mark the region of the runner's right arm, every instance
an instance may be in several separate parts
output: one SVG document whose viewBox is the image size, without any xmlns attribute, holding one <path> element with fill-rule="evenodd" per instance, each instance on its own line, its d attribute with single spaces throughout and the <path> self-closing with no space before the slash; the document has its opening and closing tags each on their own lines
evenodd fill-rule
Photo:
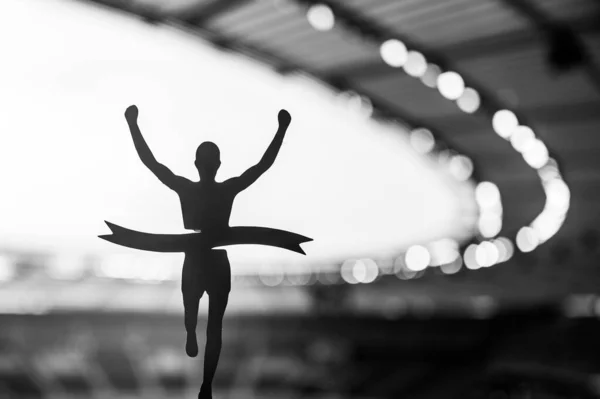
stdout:
<svg viewBox="0 0 600 399">
<path fill-rule="evenodd" d="M 128 123 L 132 138 L 137 152 L 143 164 L 164 184 L 173 190 L 177 191 L 182 186 L 189 182 L 186 178 L 176 175 L 167 167 L 156 160 L 149 147 L 144 139 L 137 123 L 138 115 L 138 109 L 134 104 L 133 106 L 128 107 L 125 113 L 125 117 Z"/>
</svg>

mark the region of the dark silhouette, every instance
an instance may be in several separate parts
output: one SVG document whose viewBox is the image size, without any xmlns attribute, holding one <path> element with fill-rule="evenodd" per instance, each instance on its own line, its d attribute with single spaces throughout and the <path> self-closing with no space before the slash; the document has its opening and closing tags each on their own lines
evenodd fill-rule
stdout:
<svg viewBox="0 0 600 399">
<path fill-rule="evenodd" d="M 275 246 L 305 254 L 298 244 L 312 240 L 306 237 L 280 230 L 258 227 L 229 227 L 229 220 L 234 200 L 237 194 L 246 189 L 273 165 L 291 120 L 290 114 L 282 109 L 278 115 L 279 127 L 273 140 L 260 161 L 241 175 L 218 183 L 215 178 L 221 163 L 218 146 L 211 142 L 204 142 L 197 148 L 195 164 L 201 179 L 197 183 L 176 175 L 156 160 L 143 137 L 137 123 L 138 109 L 133 104 L 125 112 L 135 147 L 141 160 L 156 176 L 160 181 L 178 194 L 181 205 L 184 227 L 195 232 L 190 234 L 172 235 L 148 234 L 127 229 L 107 222 L 113 234 L 100 237 L 114 243 L 133 248 L 161 252 L 185 252 L 185 258 L 183 266 L 181 286 L 185 313 L 184 322 L 187 334 L 186 349 L 187 356 L 194 357 L 198 354 L 196 331 L 199 302 L 205 292 L 209 295 L 209 309 L 204 366 L 204 379 L 198 398 L 212 398 L 211 387 L 221 351 L 222 322 L 231 288 L 231 277 L 230 266 L 226 251 L 213 249 L 217 246 L 236 244 L 259 244 Z"/>
</svg>

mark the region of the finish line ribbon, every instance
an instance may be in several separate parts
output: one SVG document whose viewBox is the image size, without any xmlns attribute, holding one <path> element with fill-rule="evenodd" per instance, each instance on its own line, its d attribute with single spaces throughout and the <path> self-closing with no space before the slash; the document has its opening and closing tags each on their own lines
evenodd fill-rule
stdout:
<svg viewBox="0 0 600 399">
<path fill-rule="evenodd" d="M 244 226 L 230 227 L 216 232 L 204 233 L 172 234 L 153 234 L 128 229 L 106 221 L 105 222 L 113 234 L 99 235 L 100 238 L 118 245 L 141 250 L 156 252 L 186 252 L 191 250 L 203 248 L 208 249 L 229 245 L 250 244 L 273 246 L 306 255 L 300 244 L 311 241 L 312 239 L 301 235 L 282 230 L 262 227 L 248 227 Z"/>
</svg>

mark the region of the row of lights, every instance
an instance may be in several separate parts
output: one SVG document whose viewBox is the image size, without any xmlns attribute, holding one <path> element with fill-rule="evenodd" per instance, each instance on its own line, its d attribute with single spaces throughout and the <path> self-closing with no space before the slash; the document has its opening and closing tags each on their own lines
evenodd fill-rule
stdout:
<svg viewBox="0 0 600 399">
<path fill-rule="evenodd" d="M 542 184 L 546 198 L 544 209 L 530 224 L 521 228 L 518 232 L 516 237 L 517 245 L 522 252 L 531 252 L 558 232 L 564 221 L 570 205 L 570 191 L 561 174 L 557 161 L 551 157 L 545 144 L 535 134 L 529 126 L 519 124 L 518 119 L 514 113 L 508 110 L 502 110 L 495 113 L 492 122 L 494 130 L 499 136 L 510 142 L 514 149 L 521 154 L 526 163 L 532 168 L 536 170 Z"/>
<path fill-rule="evenodd" d="M 450 239 L 443 239 L 424 245 L 413 245 L 403 254 L 395 259 L 391 267 L 385 263 L 378 264 L 370 259 L 348 260 L 342 264 L 340 271 L 341 277 L 346 283 L 353 284 L 361 283 L 366 284 L 374 282 L 379 276 L 394 274 L 400 279 L 409 280 L 422 276 L 427 268 L 438 268 L 443 274 L 451 275 L 460 271 L 464 265 L 468 270 L 475 270 L 488 267 L 508 261 L 514 256 L 515 247 L 511 240 L 505 237 L 500 237 L 490 240 L 485 240 L 478 244 L 472 244 L 467 247 L 463 255 L 460 254 L 458 242 Z"/>
<path fill-rule="evenodd" d="M 431 243 L 426 246 L 420 245 L 411 246 L 405 253 L 397 257 L 384 260 L 378 262 L 370 258 L 349 259 L 343 262 L 339 270 L 314 273 L 310 272 L 298 273 L 288 272 L 281 267 L 266 267 L 259 272 L 259 279 L 262 284 L 272 287 L 283 285 L 309 285 L 318 282 L 324 285 L 338 284 L 342 282 L 350 284 L 371 284 L 386 275 L 395 275 L 398 279 L 407 280 L 418 278 L 424 275 L 426 267 L 438 267 L 445 274 L 455 274 L 461 269 L 463 264 L 457 242 L 449 239 L 443 239 Z"/>
<path fill-rule="evenodd" d="M 451 275 L 460 271 L 464 264 L 468 269 L 473 270 L 505 262 L 512 258 L 514 251 L 514 246 L 509 238 L 503 237 L 498 238 L 476 244 L 472 244 L 467 247 L 463 255 L 460 254 L 458 242 L 450 239 L 443 239 L 424 245 L 413 245 L 402 255 L 395 259 L 391 268 L 380 265 L 369 259 L 349 260 L 343 263 L 340 272 L 344 281 L 351 284 L 364 283 L 372 283 L 379 275 L 394 274 L 400 279 L 405 280 L 417 278 L 423 275 L 425 270 L 432 267 L 437 268 L 444 274 Z"/>
<path fill-rule="evenodd" d="M 385 63 L 394 68 L 402 68 L 409 76 L 420 79 L 422 83 L 431 88 L 437 88 L 442 96 L 449 100 L 455 101 L 458 107 L 463 111 L 467 113 L 475 113 L 479 108 L 481 100 L 478 92 L 470 87 L 466 87 L 463 79 L 458 73 L 451 71 L 442 72 L 441 68 L 437 65 L 432 63 L 428 63 L 424 55 L 417 51 L 407 49 L 406 45 L 399 40 L 395 39 L 389 39 L 381 44 L 380 49 L 380 53 L 381 57 Z"/>
<path fill-rule="evenodd" d="M 403 68 L 408 75 L 420 79 L 426 86 L 438 89 L 443 97 L 455 101 L 460 109 L 467 113 L 473 113 L 478 110 L 481 102 L 479 93 L 474 89 L 465 86 L 464 80 L 458 73 L 451 71 L 442 72 L 441 68 L 436 64 L 428 63 L 425 57 L 421 52 L 408 49 L 404 43 L 397 39 L 388 39 L 380 45 L 380 55 L 384 62 L 393 68 Z M 312 27 L 319 31 L 328 31 L 334 28 L 335 22 L 335 16 L 331 8 L 324 4 L 314 4 L 307 9 L 307 20 Z"/>
<path fill-rule="evenodd" d="M 465 249 L 464 256 L 464 262 L 466 267 L 471 270 L 476 270 L 482 268 L 490 267 L 497 264 L 505 262 L 511 259 L 514 253 L 514 245 L 511 240 L 505 237 L 499 237 L 491 240 L 485 240 L 478 244 L 471 244 Z"/>
<path fill-rule="evenodd" d="M 529 126 L 519 124 L 517 116 L 511 110 L 499 110 L 492 117 L 492 127 L 499 136 L 510 142 L 514 149 L 520 153 L 527 164 L 537 171 L 542 183 L 546 197 L 545 207 L 532 223 L 520 229 L 515 238 L 518 249 L 523 252 L 530 252 L 557 233 L 564 222 L 570 203 L 570 190 L 562 177 L 556 161 L 551 157 L 547 148 Z M 438 65 L 428 62 L 425 56 L 417 51 L 408 49 L 402 41 L 392 38 L 380 44 L 380 56 L 387 65 L 394 68 L 401 68 L 410 76 L 420 79 L 422 83 L 431 88 L 437 88 L 443 97 L 456 103 L 459 109 L 468 114 L 476 112 L 481 104 L 481 97 L 477 90 L 467 86 L 461 75 L 453 71 L 443 71 Z M 490 182 L 480 182 L 476 189 L 476 198 L 480 212 L 478 223 L 478 229 L 482 238 L 490 240 L 469 246 L 464 253 L 465 263 L 470 270 L 509 260 L 501 254 L 513 252 L 504 250 L 504 246 L 515 247 L 508 238 L 493 240 L 502 230 L 502 207 L 500 193 L 497 186 Z M 308 22 L 318 31 L 327 31 L 333 29 L 335 22 L 335 15 L 329 6 L 322 4 L 316 4 L 309 7 L 307 13 Z M 466 180 L 470 178 L 473 171 L 472 161 L 464 155 L 454 154 L 449 157 L 441 152 L 439 158 L 448 160 L 449 171 L 459 180 Z M 435 140 L 431 131 L 425 128 L 412 129 L 410 136 L 410 143 L 417 152 L 424 154 L 432 152 L 435 147 Z M 406 254 L 415 252 L 410 250 Z"/>
<path fill-rule="evenodd" d="M 463 267 L 463 260 L 459 250 L 459 244 L 453 239 L 440 239 L 425 245 L 413 245 L 403 254 L 393 259 L 382 261 L 378 263 L 371 259 L 354 259 L 345 261 L 340 268 L 340 274 L 344 282 L 351 284 L 366 284 L 374 282 L 378 278 L 384 275 L 393 275 L 402 280 L 408 280 L 421 277 L 428 267 L 436 267 L 443 273 L 448 275 L 457 273 Z"/>
</svg>

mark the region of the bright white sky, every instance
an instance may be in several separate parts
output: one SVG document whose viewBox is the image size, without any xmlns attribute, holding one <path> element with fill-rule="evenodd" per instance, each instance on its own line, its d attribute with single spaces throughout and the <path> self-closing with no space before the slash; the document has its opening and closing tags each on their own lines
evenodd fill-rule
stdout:
<svg viewBox="0 0 600 399">
<path fill-rule="evenodd" d="M 140 109 L 140 127 L 156 157 L 176 173 L 197 180 L 193 162 L 196 146 L 207 139 L 220 145 L 223 163 L 217 180 L 240 174 L 259 160 L 276 131 L 278 109 L 287 108 L 294 119 L 274 167 L 236 200 L 230 225 L 256 225 L 285 229 L 312 237 L 316 241 L 304 245 L 310 260 L 381 254 L 438 237 L 464 237 L 470 227 L 465 210 L 474 208 L 471 187 L 455 182 L 426 159 L 418 157 L 408 147 L 405 133 L 388 131 L 377 123 L 357 116 L 319 88 L 297 78 L 282 77 L 242 57 L 220 52 L 173 29 L 152 27 L 134 19 L 71 1 L 47 0 L 1 0 L 0 37 L 3 61 L 0 76 L 0 170 L 2 193 L 0 211 L 0 239 L 3 244 L 62 250 L 88 249 L 109 253 L 123 250 L 95 237 L 106 232 L 105 219 L 130 228 L 151 232 L 183 232 L 178 198 L 152 175 L 138 159 L 122 114 L 128 105 L 137 104 Z M 240 246 L 230 249 L 231 261 L 245 263 L 281 260 L 299 261 L 299 255 L 272 248 Z"/>
</svg>

